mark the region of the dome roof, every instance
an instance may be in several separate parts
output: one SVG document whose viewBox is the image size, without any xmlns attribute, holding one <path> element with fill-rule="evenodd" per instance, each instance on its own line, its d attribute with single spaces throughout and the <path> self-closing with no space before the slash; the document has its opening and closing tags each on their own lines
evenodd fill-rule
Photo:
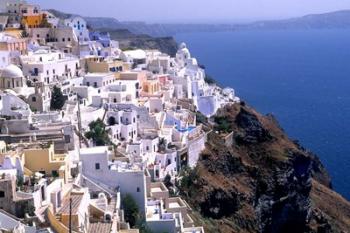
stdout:
<svg viewBox="0 0 350 233">
<path fill-rule="evenodd" d="M 14 78 L 23 77 L 23 73 L 21 69 L 17 66 L 12 64 L 8 66 L 1 72 L 1 77 L 12 78 Z"/>
<path fill-rule="evenodd" d="M 187 47 L 186 43 L 182 42 L 180 45 L 180 49 L 182 49 L 187 48 Z"/>
<path fill-rule="evenodd" d="M 184 56 L 188 59 L 191 58 L 191 55 L 188 49 L 187 48 L 183 48 L 179 50 L 178 53 L 183 55 Z"/>
</svg>

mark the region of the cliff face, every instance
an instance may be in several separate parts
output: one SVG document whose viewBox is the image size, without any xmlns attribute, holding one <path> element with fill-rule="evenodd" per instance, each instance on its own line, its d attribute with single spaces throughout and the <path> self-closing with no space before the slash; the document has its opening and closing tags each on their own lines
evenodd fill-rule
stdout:
<svg viewBox="0 0 350 233">
<path fill-rule="evenodd" d="M 232 105 L 220 110 L 214 120 L 219 123 L 208 136 L 208 142 L 196 169 L 185 172 L 179 186 L 181 194 L 193 208 L 193 213 L 195 220 L 204 225 L 207 232 L 294 232 L 347 232 L 350 228 L 350 204 L 338 194 L 331 190 L 330 178 L 317 157 L 303 148 L 295 142 L 291 141 L 279 126 L 273 116 L 263 116 L 247 106 L 239 105 Z M 234 131 L 231 142 L 228 132 Z"/>
<path fill-rule="evenodd" d="M 151 36 L 147 34 L 150 30 L 143 30 L 139 23 L 133 23 L 127 24 L 119 22 L 116 18 L 103 17 L 82 17 L 86 20 L 89 27 L 91 29 L 104 32 L 110 32 L 111 38 L 118 41 L 120 45 L 120 48 L 124 50 L 129 49 L 156 49 L 162 52 L 170 55 L 175 56 L 178 48 L 176 40 L 168 34 L 160 32 L 158 33 L 153 33 L 157 36 Z M 66 19 L 76 14 L 69 14 L 55 10 L 51 9 L 50 8 L 49 12 L 62 19 Z M 158 37 L 157 35 L 163 35 L 162 37 Z M 141 25 L 147 25 L 142 23 L 141 23 Z"/>
<path fill-rule="evenodd" d="M 147 35 L 139 34 L 135 34 L 126 29 L 121 29 L 99 28 L 94 29 L 104 32 L 110 32 L 111 38 L 118 41 L 119 45 L 122 50 L 131 49 L 156 49 L 162 52 L 170 55 L 174 57 L 176 53 L 178 49 L 176 40 L 172 37 L 154 37 Z"/>
</svg>

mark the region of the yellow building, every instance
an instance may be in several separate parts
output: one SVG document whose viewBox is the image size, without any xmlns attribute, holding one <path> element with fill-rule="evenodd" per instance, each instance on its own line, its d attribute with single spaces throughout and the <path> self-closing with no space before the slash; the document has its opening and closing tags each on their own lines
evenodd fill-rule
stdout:
<svg viewBox="0 0 350 233">
<path fill-rule="evenodd" d="M 26 149 L 23 151 L 24 161 L 24 167 L 32 172 L 39 172 L 44 174 L 48 176 L 58 177 L 64 179 L 65 182 L 67 182 L 70 175 L 69 163 L 66 154 L 55 154 L 53 143 L 49 147 L 45 148 Z"/>
<path fill-rule="evenodd" d="M 130 70 L 130 65 L 120 60 L 116 59 L 109 58 L 105 59 L 102 57 L 90 57 L 85 59 L 86 64 L 87 72 L 92 73 L 108 73 L 110 72 L 115 73 L 117 78 L 119 78 L 119 73 L 121 72 Z"/>
</svg>

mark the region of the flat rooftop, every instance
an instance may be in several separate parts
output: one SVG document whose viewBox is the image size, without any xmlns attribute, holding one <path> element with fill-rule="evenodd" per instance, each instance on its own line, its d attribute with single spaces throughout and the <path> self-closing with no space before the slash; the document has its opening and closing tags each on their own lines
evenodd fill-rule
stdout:
<svg viewBox="0 0 350 233">
<path fill-rule="evenodd" d="M 151 192 L 153 193 L 158 192 L 163 192 L 163 190 L 159 187 L 154 187 L 156 188 L 151 188 Z"/>
<path fill-rule="evenodd" d="M 98 147 L 84 148 L 80 149 L 80 154 L 88 155 L 91 154 L 103 154 L 107 152 L 108 152 L 108 147 L 104 146 L 100 146 Z"/>
</svg>

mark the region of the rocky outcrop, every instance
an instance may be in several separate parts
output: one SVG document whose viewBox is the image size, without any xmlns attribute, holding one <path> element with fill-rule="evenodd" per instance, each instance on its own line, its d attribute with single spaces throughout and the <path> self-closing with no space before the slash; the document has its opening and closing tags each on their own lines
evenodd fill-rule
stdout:
<svg viewBox="0 0 350 233">
<path fill-rule="evenodd" d="M 350 206 L 348 202 L 332 190 L 329 176 L 317 157 L 303 148 L 296 142 L 290 140 L 278 124 L 275 118 L 271 115 L 263 116 L 247 106 L 235 104 L 220 110 L 215 119 L 225 119 L 225 128 L 213 126 L 216 130 L 210 133 L 208 142 L 197 167 L 193 170 L 187 171 L 178 186 L 182 195 L 195 210 L 194 217 L 199 224 L 203 224 L 208 232 L 260 232 L 265 233 L 294 232 L 346 232 L 350 227 Z M 232 131 L 234 139 L 232 146 L 227 146 L 221 139 Z M 336 212 L 330 203 L 341 208 Z"/>
<path fill-rule="evenodd" d="M 167 33 L 155 33 L 158 35 L 164 35 L 160 37 L 158 36 L 149 36 L 151 35 L 155 35 L 146 30 L 142 30 L 136 23 L 128 24 L 122 23 L 115 18 L 105 17 L 89 17 L 81 16 L 86 20 L 88 25 L 90 29 L 110 33 L 111 38 L 118 41 L 122 50 L 131 49 L 156 49 L 162 52 L 170 55 L 175 56 L 178 48 L 176 40 Z M 62 19 L 66 19 L 77 14 L 70 14 L 62 12 L 52 9 L 49 10 L 49 12 Z M 132 30 L 137 29 L 139 30 Z"/>
</svg>

